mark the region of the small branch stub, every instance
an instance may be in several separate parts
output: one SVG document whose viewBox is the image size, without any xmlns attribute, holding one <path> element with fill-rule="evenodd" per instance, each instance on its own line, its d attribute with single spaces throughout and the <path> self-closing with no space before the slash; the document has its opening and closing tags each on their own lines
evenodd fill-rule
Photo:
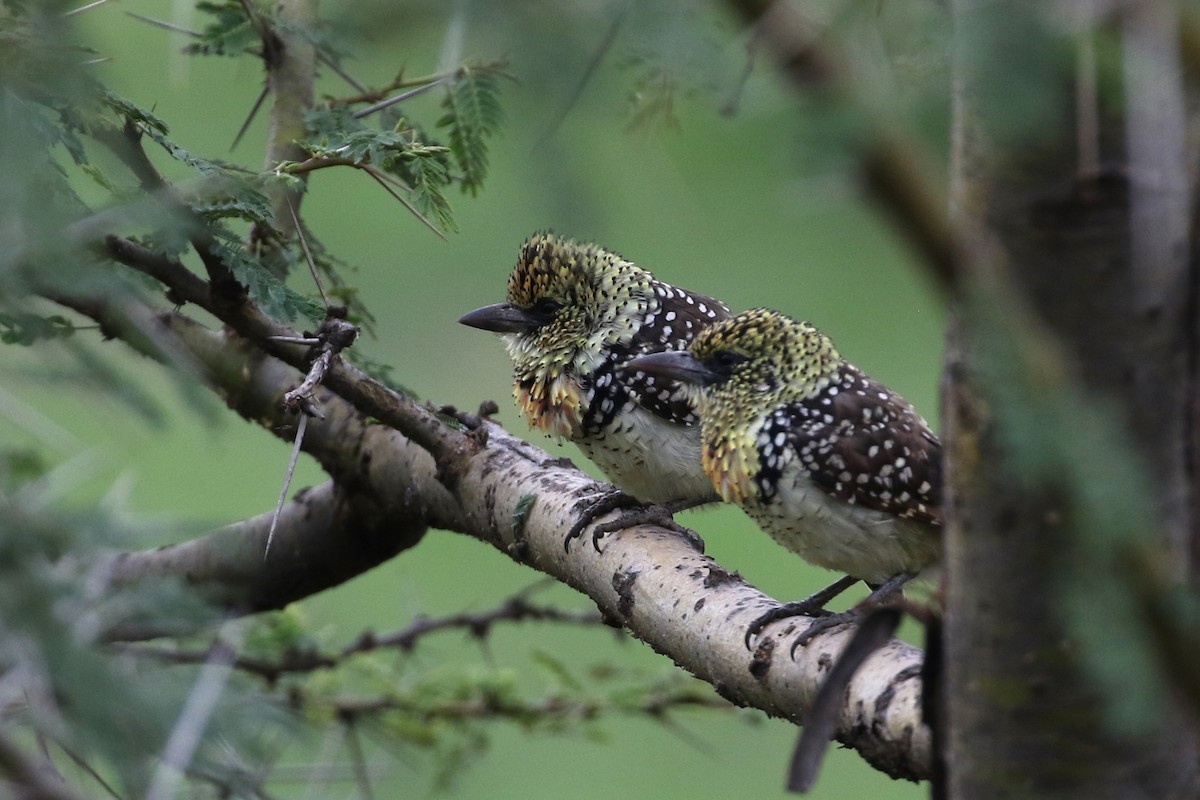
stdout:
<svg viewBox="0 0 1200 800">
<path fill-rule="evenodd" d="M 285 393 L 283 397 L 283 405 L 289 412 L 301 414 L 286 475 L 272 520 L 263 554 L 264 560 L 268 557 L 275 530 L 282 511 L 302 446 L 309 416 L 324 420 L 325 416 L 316 403 L 313 394 L 342 350 L 352 345 L 360 333 L 359 328 L 344 319 L 345 308 L 329 308 L 327 316 L 314 337 L 305 336 L 301 341 L 312 342 L 315 356 L 304 380 L 298 387 Z"/>
</svg>

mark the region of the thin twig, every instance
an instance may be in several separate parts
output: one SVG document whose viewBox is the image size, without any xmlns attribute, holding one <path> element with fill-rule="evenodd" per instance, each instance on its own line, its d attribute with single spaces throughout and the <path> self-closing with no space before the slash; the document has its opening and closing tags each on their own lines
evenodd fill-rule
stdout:
<svg viewBox="0 0 1200 800">
<path fill-rule="evenodd" d="M 289 336 L 280 335 L 265 337 L 269 340 L 274 342 L 298 344 L 309 346 L 319 345 L 322 341 L 318 338 L 306 336 Z"/>
<path fill-rule="evenodd" d="M 339 66 L 333 58 L 319 51 L 318 50 L 317 57 L 319 61 L 327 66 L 353 88 L 361 93 L 369 91 Z"/>
<path fill-rule="evenodd" d="M 72 750 L 65 745 L 61 740 L 56 739 L 55 744 L 67 757 L 94 780 L 115 800 L 123 800 L 122 796 L 85 760 Z"/>
<path fill-rule="evenodd" d="M 595 610 L 575 611 L 531 603 L 527 596 L 549 582 L 543 581 L 523 590 L 493 609 L 475 613 L 460 613 L 434 618 L 418 617 L 407 627 L 382 636 L 366 632 L 336 653 L 322 653 L 311 650 L 289 650 L 274 662 L 240 655 L 232 662 L 232 667 L 274 683 L 282 674 L 307 672 L 335 668 L 354 656 L 382 649 L 397 649 L 410 653 L 420 640 L 433 633 L 463 628 L 477 638 L 484 638 L 495 625 L 506 622 L 538 621 L 591 626 L 605 624 L 604 617 Z M 122 654 L 154 659 L 173 664 L 202 664 L 208 657 L 208 650 L 181 650 L 129 643 L 121 648 Z"/>
<path fill-rule="evenodd" d="M 346 742 L 350 753 L 356 779 L 361 793 L 366 800 L 373 800 L 374 796 L 366 764 L 365 756 L 353 718 L 348 718 L 343 721 L 346 731 Z"/>
<path fill-rule="evenodd" d="M 83 6 L 73 9 L 62 14 L 63 17 L 70 17 L 84 12 L 99 6 L 107 2 L 107 0 L 94 0 L 94 1 Z"/>
<path fill-rule="evenodd" d="M 403 78 L 403 70 L 401 70 L 393 81 L 387 85 L 376 89 L 365 89 L 357 95 L 334 99 L 335 104 L 346 106 L 364 103 L 374 103 L 386 98 L 391 92 L 401 89 L 423 86 L 438 80 L 453 76 L 458 70 L 446 73 L 437 73 L 407 80 Z"/>
<path fill-rule="evenodd" d="M 129 16 L 152 25 L 174 32 L 179 33 L 195 38 L 201 38 L 203 34 L 199 32 L 190 30 L 174 24 L 134 12 L 126 11 L 125 13 Z"/>
<path fill-rule="evenodd" d="M 0 728 L 0 770 L 10 778 L 10 785 L 25 791 L 23 795 L 40 800 L 78 800 L 82 796 L 77 794 L 64 783 L 44 774 L 39 763 L 22 749 L 4 730 Z"/>
<path fill-rule="evenodd" d="M 325 291 L 303 229 L 290 198 L 287 198 L 288 206 L 296 231 L 297 235 L 314 281 L 321 295 L 324 305 L 327 310 L 330 306 L 329 299 Z"/>
<path fill-rule="evenodd" d="M 562 106 L 537 140 L 533 150 L 538 152 L 560 127 L 570 112 L 575 107 L 606 57 L 611 50 L 621 29 L 633 6 L 633 2 L 625 2 L 622 8 L 618 10 L 595 52 L 583 70 L 574 88 Z"/>
<path fill-rule="evenodd" d="M 848 95 L 865 117 L 867 138 L 859 160 L 870 193 L 890 215 L 923 257 L 925 264 L 941 286 L 952 290 L 955 280 L 955 266 L 960 246 L 959 234 L 949 224 L 947 198 L 927 167 L 922 146 L 887 109 L 881 109 L 856 80 L 849 56 L 832 38 L 817 35 L 808 19 L 795 4 L 767 2 L 763 0 L 727 0 L 727 5 L 753 27 L 753 34 L 774 57 L 779 69 L 799 93 L 819 89 L 840 91 Z"/>
<path fill-rule="evenodd" d="M 230 146 L 230 151 L 235 149 L 247 131 L 269 94 L 269 86 L 264 83 L 260 92 L 234 138 Z"/>
<path fill-rule="evenodd" d="M 216 251 L 214 239 L 205 222 L 184 202 L 176 194 L 172 186 L 165 180 L 151 161 L 142 145 L 143 128 L 140 123 L 128 118 L 120 131 L 100 129 L 95 132 L 94 137 L 111 150 L 134 174 L 145 191 L 162 198 L 176 211 L 196 223 L 189 227 L 188 235 L 189 241 L 201 260 L 210 278 L 213 289 L 219 294 L 231 297 L 243 291 L 228 266 Z"/>
<path fill-rule="evenodd" d="M 353 344 L 359 334 L 358 328 L 334 313 L 327 305 L 327 316 L 317 333 L 315 346 L 317 353 L 302 383 L 296 388 L 285 393 L 283 397 L 283 405 L 290 410 L 300 412 L 300 418 L 286 476 L 271 522 L 263 555 L 264 560 L 268 558 L 271 542 L 291 483 L 302 446 L 309 416 L 325 419 L 313 396 L 316 389 L 323 381 L 328 370 L 343 350 Z M 304 248 L 316 279 L 315 268 L 305 244 Z M 298 233 L 300 223 L 296 220 Z M 271 337 L 277 339 L 285 337 Z"/>
<path fill-rule="evenodd" d="M 449 74 L 440 77 L 426 84 L 375 103 L 354 113 L 355 118 L 360 119 L 399 103 L 429 91 L 451 79 L 454 74 Z"/>
<path fill-rule="evenodd" d="M 303 440 L 307 425 L 308 414 L 300 413 L 294 444 L 285 478 L 269 528 L 263 555 L 264 560 L 267 559 L 275 531 L 287 497 L 287 493 L 294 476 L 295 469 L 302 446 Z"/>
<path fill-rule="evenodd" d="M 451 701 L 441 705 L 431 706 L 394 695 L 333 698 L 331 705 L 334 712 L 345 718 L 391 711 L 401 711 L 418 715 L 423 719 L 508 719 L 524 721 L 540 719 L 590 720 L 605 712 L 647 715 L 662 722 L 666 710 L 686 707 L 728 710 L 734 708 L 728 701 L 715 694 L 692 694 L 664 695 L 656 690 L 637 703 L 588 699 L 582 700 L 569 700 L 556 696 L 537 702 L 527 702 L 494 697 Z M 297 696 L 303 698 L 303 691 Z"/>
<path fill-rule="evenodd" d="M 382 176 L 378 169 L 368 164 L 363 164 L 359 166 L 380 184 L 391 196 L 403 205 L 411 213 L 444 241 L 449 241 L 445 234 L 406 199 L 393 190 L 389 184 Z"/>
<path fill-rule="evenodd" d="M 252 27 L 262 36 L 268 27 L 262 22 L 250 0 L 241 0 L 241 4 Z"/>
</svg>

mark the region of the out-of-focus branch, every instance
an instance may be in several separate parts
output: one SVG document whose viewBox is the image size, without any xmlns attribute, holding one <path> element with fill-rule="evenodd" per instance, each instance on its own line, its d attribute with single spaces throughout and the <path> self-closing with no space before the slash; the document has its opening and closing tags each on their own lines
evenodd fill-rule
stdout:
<svg viewBox="0 0 1200 800">
<path fill-rule="evenodd" d="M 228 614 L 238 615 L 276 609 L 354 578 L 418 543 L 426 526 L 412 510 L 381 507 L 369 495 L 346 491 L 332 481 L 299 493 L 281 512 L 269 558 L 263 559 L 272 513 L 268 512 L 181 544 L 116 555 L 106 567 L 107 579 L 114 588 L 154 580 L 179 581 Z M 195 624 L 185 620 L 161 620 L 124 620 L 105 632 L 105 639 L 128 641 L 182 633 Z"/>
<path fill-rule="evenodd" d="M 267 80 L 271 101 L 265 170 L 271 172 L 280 163 L 301 160 L 307 155 L 297 143 L 306 137 L 305 115 L 313 105 L 316 53 L 314 45 L 302 32 L 312 27 L 316 20 L 316 0 L 281 0 L 278 4 L 278 26 L 267 27 L 265 21 L 261 24 Z M 271 201 L 276 227 L 286 238 L 294 234 L 293 213 L 298 212 L 303 196 L 303 187 L 279 187 L 271 189 Z M 256 228 L 251 237 L 252 241 L 259 241 L 267 231 Z"/>
<path fill-rule="evenodd" d="M 867 120 L 866 143 L 859 160 L 870 193 L 922 255 L 935 278 L 947 290 L 955 287 L 956 237 L 948 219 L 946 195 L 925 162 L 924 148 L 891 117 L 878 111 L 865 92 L 856 83 L 837 38 L 821 36 L 794 4 L 775 0 L 728 0 L 728 5 L 753 27 L 756 39 L 773 55 L 783 73 L 800 93 L 821 89 L 840 93 L 854 102 Z"/>
<path fill-rule="evenodd" d="M 232 663 L 233 668 L 258 676 L 272 684 L 285 674 L 336 668 L 346 660 L 360 654 L 383 649 L 397 649 L 407 652 L 412 651 L 420 640 L 431 634 L 449 630 L 465 630 L 476 638 L 484 639 L 495 625 L 508 622 L 541 621 L 593 626 L 604 624 L 604 618 L 596 611 L 570 611 L 547 605 L 535 604 L 528 599 L 528 590 L 510 598 L 495 608 L 482 612 L 453 614 L 441 617 L 416 617 L 411 624 L 400 630 L 380 635 L 366 631 L 354 641 L 337 652 L 322 652 L 313 648 L 287 650 L 277 660 L 238 655 Z M 132 644 L 122 648 L 122 653 L 174 664 L 203 664 L 209 656 L 209 649 L 181 649 L 139 644 Z"/>
<path fill-rule="evenodd" d="M 272 514 L 263 514 L 182 544 L 116 556 L 108 567 L 108 579 L 116 586 L 149 579 L 178 579 L 226 612 L 236 614 L 275 609 L 348 580 L 418 543 L 425 530 L 423 499 L 389 486 L 384 492 L 361 476 L 371 457 L 358 448 L 369 426 L 353 407 L 321 389 L 325 418 L 320 426 L 311 426 L 304 444 L 335 480 L 300 493 L 282 509 L 269 559 L 263 560 Z M 236 337 L 215 333 L 178 314 L 157 314 L 126 297 L 119 303 L 59 296 L 51 298 L 98 321 L 106 335 L 121 339 L 146 356 L 182 363 L 220 393 L 233 411 L 280 434 L 296 420 L 284 408 L 280 398 L 301 380 L 297 371 L 277 359 L 269 358 Z M 176 623 L 134 620 L 106 633 L 112 639 L 139 639 L 177 632 Z M 433 459 L 417 446 L 407 454 L 433 475 Z"/>
<path fill-rule="evenodd" d="M 0 773 L 4 774 L 10 787 L 18 793 L 14 796 L 30 800 L 77 800 L 83 796 L 77 794 L 64 782 L 40 764 L 4 732 L 0 730 Z"/>
<path fill-rule="evenodd" d="M 137 178 L 142 187 L 149 195 L 165 199 L 172 209 L 189 221 L 187 231 L 189 240 L 199 256 L 217 294 L 235 299 L 241 297 L 243 291 L 229 269 L 215 249 L 214 239 L 208 229 L 177 195 L 173 187 L 167 183 L 151 162 L 142 145 L 142 131 L 128 119 L 121 130 L 99 128 L 92 134 L 119 158 Z"/>
<path fill-rule="evenodd" d="M 192 303 L 208 311 L 256 346 L 302 371 L 309 370 L 309 352 L 307 347 L 277 341 L 282 338 L 299 338 L 299 332 L 270 318 L 246 300 L 236 304 L 215 302 L 205 282 L 190 272 L 182 264 L 141 247 L 121 237 L 109 236 L 104 240 L 109 253 L 114 259 L 163 283 L 171 300 L 177 303 Z M 437 416 L 411 398 L 385 387 L 342 359 L 330 369 L 325 378 L 325 384 L 363 413 L 376 418 L 399 431 L 435 456 L 444 476 L 451 480 L 458 468 L 460 454 L 470 450 L 472 446 L 464 434 L 441 421 Z"/>
</svg>

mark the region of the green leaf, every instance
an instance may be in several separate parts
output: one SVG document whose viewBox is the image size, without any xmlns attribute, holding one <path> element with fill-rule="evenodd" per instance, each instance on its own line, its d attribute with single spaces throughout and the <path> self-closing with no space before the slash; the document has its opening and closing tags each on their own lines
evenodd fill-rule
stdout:
<svg viewBox="0 0 1200 800">
<path fill-rule="evenodd" d="M 28 346 L 39 340 L 49 340 L 66 338 L 74 333 L 76 327 L 65 318 L 59 315 L 44 316 L 18 311 L 9 313 L 0 311 L 0 340 L 7 344 L 14 344 Z"/>
<path fill-rule="evenodd" d="M 80 163 L 79 166 L 82 172 L 87 175 L 96 183 L 110 193 L 116 195 L 120 194 L 120 190 L 116 185 L 111 182 L 98 166 L 86 163 Z"/>
<path fill-rule="evenodd" d="M 274 226 L 274 216 L 268 199 L 263 195 L 245 186 L 235 196 L 191 202 L 191 208 L 203 217 L 212 220 L 235 218 L 268 226 Z"/>
<path fill-rule="evenodd" d="M 296 292 L 245 251 L 242 247 L 217 244 L 215 249 L 238 281 L 246 287 L 249 298 L 266 314 L 281 321 L 292 321 L 300 317 L 314 323 L 324 317 L 324 307 L 319 301 Z"/>
<path fill-rule="evenodd" d="M 223 2 L 196 2 L 196 10 L 208 15 L 213 19 L 202 29 L 199 39 L 184 48 L 184 52 L 197 55 L 223 55 L 236 56 L 241 55 L 249 48 L 261 45 L 261 37 L 247 13 L 243 3 L 238 0 L 227 0 Z M 263 14 L 263 8 L 256 8 L 256 13 Z"/>
<path fill-rule="evenodd" d="M 103 99 L 104 103 L 124 119 L 137 123 L 144 129 L 148 131 L 156 131 L 160 134 L 164 135 L 168 133 L 168 127 L 164 121 L 146 110 L 112 92 L 106 92 Z"/>
<path fill-rule="evenodd" d="M 475 196 L 483 181 L 487 170 L 487 138 L 498 130 L 503 118 L 502 110 L 498 99 L 499 91 L 496 72 L 487 69 L 463 67 L 458 78 L 450 87 L 442 104 L 446 112 L 438 121 L 438 126 L 448 129 L 451 150 L 462 173 L 462 190 Z"/>
<path fill-rule="evenodd" d="M 443 188 L 450 182 L 450 176 L 442 156 L 445 149 L 425 147 L 412 147 L 404 153 L 402 161 L 411 186 L 410 196 L 415 207 L 427 217 L 432 218 L 443 230 L 457 230 L 452 209 L 443 192 Z"/>
</svg>

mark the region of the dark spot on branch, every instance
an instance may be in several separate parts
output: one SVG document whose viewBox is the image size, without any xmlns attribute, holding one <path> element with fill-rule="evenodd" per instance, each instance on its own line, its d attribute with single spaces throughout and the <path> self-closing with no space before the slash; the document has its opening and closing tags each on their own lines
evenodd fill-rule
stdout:
<svg viewBox="0 0 1200 800">
<path fill-rule="evenodd" d="M 638 574 L 635 570 L 617 571 L 613 574 L 612 585 L 618 596 L 618 603 L 617 610 L 622 619 L 627 620 L 632 616 L 635 602 L 632 589 L 638 578 Z"/>
<path fill-rule="evenodd" d="M 742 578 L 737 571 L 730 572 L 715 564 L 711 564 L 708 568 L 708 573 L 704 580 L 704 587 L 707 589 L 715 588 L 723 585 L 742 582 Z"/>
<path fill-rule="evenodd" d="M 746 701 L 740 698 L 735 690 L 719 680 L 714 680 L 713 687 L 718 695 L 735 706 L 742 707 L 746 706 Z"/>
<path fill-rule="evenodd" d="M 706 599 L 702 597 L 696 601 L 693 607 L 693 611 L 697 612 L 701 611 L 704 607 L 706 603 Z"/>
<path fill-rule="evenodd" d="M 759 643 L 753 653 L 749 669 L 751 676 L 760 683 L 765 683 L 768 674 L 772 663 L 775 644 L 774 639 L 768 638 Z"/>
<path fill-rule="evenodd" d="M 922 665 L 914 665 L 897 673 L 885 689 L 877 696 L 875 704 L 874 715 L 878 716 L 883 714 L 891 703 L 898 685 L 908 680 L 921 678 Z"/>
</svg>

